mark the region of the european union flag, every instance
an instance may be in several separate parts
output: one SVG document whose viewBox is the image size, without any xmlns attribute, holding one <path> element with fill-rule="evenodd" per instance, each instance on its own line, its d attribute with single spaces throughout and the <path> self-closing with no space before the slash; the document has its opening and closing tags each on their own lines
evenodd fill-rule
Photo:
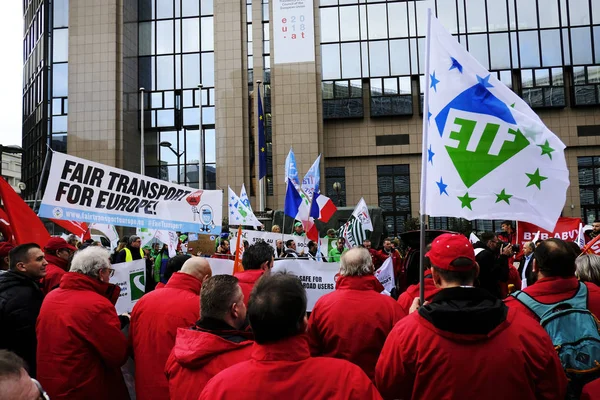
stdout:
<svg viewBox="0 0 600 400">
<path fill-rule="evenodd" d="M 260 93 L 260 86 L 258 86 L 258 131 L 259 169 L 259 180 L 265 177 L 267 173 L 267 153 L 265 133 L 264 124 L 264 115 L 262 101 Z"/>
</svg>

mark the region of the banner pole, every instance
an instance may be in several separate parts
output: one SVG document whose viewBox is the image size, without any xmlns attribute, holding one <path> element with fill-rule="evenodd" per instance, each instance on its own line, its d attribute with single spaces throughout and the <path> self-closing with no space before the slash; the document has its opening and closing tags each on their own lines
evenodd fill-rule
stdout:
<svg viewBox="0 0 600 400">
<path fill-rule="evenodd" d="M 41 189 L 43 181 L 43 177 L 46 170 L 50 155 L 53 151 L 48 145 L 47 147 L 47 151 L 45 159 L 43 165 L 35 196 L 35 198 L 32 210 L 35 212 L 37 212 L 36 210 L 39 197 L 39 193 L 41 192 Z"/>
<path fill-rule="evenodd" d="M 427 16 L 426 50 L 425 69 L 425 81 L 423 123 L 422 154 L 422 169 L 421 182 L 420 205 L 420 246 L 419 275 L 419 291 L 420 305 L 424 305 L 425 295 L 424 268 L 425 246 L 426 248 L 425 237 L 426 200 L 427 174 L 427 159 L 425 155 L 427 151 L 428 143 L 428 124 L 429 106 L 428 102 L 429 96 L 430 77 L 429 73 L 430 65 L 431 22 L 431 9 L 428 7 Z"/>
</svg>

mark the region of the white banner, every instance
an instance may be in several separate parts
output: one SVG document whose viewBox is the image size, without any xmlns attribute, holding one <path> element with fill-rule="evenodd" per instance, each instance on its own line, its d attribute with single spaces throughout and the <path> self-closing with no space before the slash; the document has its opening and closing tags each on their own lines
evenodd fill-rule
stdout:
<svg viewBox="0 0 600 400">
<path fill-rule="evenodd" d="M 274 0 L 272 8 L 273 16 L 274 56 L 274 63 L 278 64 L 308 62 L 315 62 L 314 13 L 312 0 Z M 323 25 L 328 21 L 322 21 Z"/>
<path fill-rule="evenodd" d="M 339 270 L 339 263 L 333 263 L 319 262 L 312 260 L 294 259 L 276 260 L 271 273 L 286 272 L 298 276 L 306 290 L 307 296 L 307 311 L 311 312 L 317 300 L 322 296 L 335 290 L 335 277 Z M 213 275 L 226 274 L 232 274 L 234 261 L 221 259 L 211 259 L 207 259 L 211 267 Z"/>
<path fill-rule="evenodd" d="M 273 247 L 275 251 L 277 240 L 283 240 L 285 247 L 285 242 L 289 240 L 294 240 L 296 244 L 296 249 L 299 254 L 301 253 L 308 254 L 308 249 L 307 245 L 310 240 L 305 236 L 300 236 L 289 234 L 284 234 L 261 231 L 242 230 L 242 241 L 247 240 L 250 246 L 258 240 L 263 240 Z M 236 242 L 238 230 L 230 229 L 230 238 L 231 236 L 230 244 L 231 254 L 233 254 L 236 250 L 237 243 Z"/>
<path fill-rule="evenodd" d="M 118 314 L 129 313 L 135 304 L 145 293 L 146 271 L 144 259 L 124 263 L 114 264 L 111 266 L 115 271 L 114 275 L 110 279 L 110 283 L 117 285 L 121 288 L 121 291 L 115 307 Z"/>
<path fill-rule="evenodd" d="M 221 231 L 223 193 L 219 190 L 199 190 L 144 176 L 57 152 L 53 154 L 49 178 L 39 212 L 40 217 L 126 226 L 218 235 Z"/>
</svg>

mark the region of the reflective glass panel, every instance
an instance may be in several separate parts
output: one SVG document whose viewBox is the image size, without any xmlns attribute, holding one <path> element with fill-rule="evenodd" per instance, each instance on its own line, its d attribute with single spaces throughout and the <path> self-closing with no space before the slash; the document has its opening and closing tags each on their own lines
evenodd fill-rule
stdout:
<svg viewBox="0 0 600 400">
<path fill-rule="evenodd" d="M 571 55 L 570 51 L 568 29 L 562 29 L 563 46 L 564 62 L 565 65 L 571 65 Z"/>
<path fill-rule="evenodd" d="M 468 48 L 470 53 L 485 67 L 489 69 L 488 45 L 487 44 L 487 35 L 483 34 L 478 35 L 468 35 Z"/>
<path fill-rule="evenodd" d="M 182 0 L 181 9 L 181 11 L 182 17 L 197 16 L 199 15 L 199 5 L 200 1 L 198 0 Z"/>
<path fill-rule="evenodd" d="M 199 54 L 187 54 L 183 55 L 183 88 L 190 88 L 197 87 L 200 82 L 200 69 Z"/>
<path fill-rule="evenodd" d="M 569 18 L 571 26 L 581 25 L 585 25 L 590 24 L 589 5 L 589 0 L 568 0 L 569 10 Z"/>
<path fill-rule="evenodd" d="M 202 122 L 203 126 L 215 124 L 215 107 L 203 107 L 202 110 L 202 114 L 203 118 Z"/>
<path fill-rule="evenodd" d="M 544 30 L 540 31 L 541 35 L 542 59 L 542 66 L 557 66 L 562 65 L 562 57 L 560 44 L 560 32 L 557 28 L 557 30 Z"/>
<path fill-rule="evenodd" d="M 201 0 L 201 15 L 212 15 L 214 10 L 213 9 L 213 0 Z"/>
<path fill-rule="evenodd" d="M 467 32 L 471 33 L 476 32 L 486 32 L 486 26 L 485 2 L 480 0 L 466 0 L 466 14 Z"/>
<path fill-rule="evenodd" d="M 510 68 L 510 60 L 509 37 L 508 33 L 498 33 L 496 34 L 492 34 L 489 36 L 490 44 L 490 53 L 491 58 L 490 63 L 492 69 L 505 69 Z"/>
<path fill-rule="evenodd" d="M 360 5 L 359 8 L 360 33 L 361 39 L 362 40 L 367 40 L 368 36 L 367 34 L 368 32 L 367 22 L 366 9 L 366 5 Z"/>
<path fill-rule="evenodd" d="M 571 28 L 571 43 L 573 63 L 576 64 L 591 64 L 592 62 L 591 41 L 590 28 L 587 27 L 583 28 Z"/>
<path fill-rule="evenodd" d="M 340 23 L 341 37 L 341 41 L 359 40 L 359 31 L 358 6 L 350 6 L 348 7 L 340 7 L 339 10 L 341 25 Z"/>
<path fill-rule="evenodd" d="M 201 19 L 201 51 L 214 51 L 214 36 L 213 17 L 205 17 Z"/>
<path fill-rule="evenodd" d="M 362 76 L 361 71 L 360 44 L 356 42 L 351 43 L 341 43 L 342 74 L 342 78 L 346 79 L 349 78 L 359 78 Z"/>
<path fill-rule="evenodd" d="M 200 150 L 200 136 L 198 130 L 186 130 L 186 146 L 187 162 L 192 163 L 199 160 Z M 196 108 L 196 114 L 198 114 L 198 110 Z"/>
<path fill-rule="evenodd" d="M 138 51 L 140 56 L 151 55 L 153 52 L 154 45 L 152 32 L 153 30 L 153 22 L 140 22 L 138 26 L 139 27 L 138 44 Z"/>
<path fill-rule="evenodd" d="M 592 3 L 592 20 L 593 24 L 600 24 L 600 2 L 596 1 L 595 1 L 593 2 Z"/>
<path fill-rule="evenodd" d="M 542 28 L 559 27 L 560 25 L 558 6 L 558 0 L 545 0 L 542 2 L 540 1 L 539 7 L 539 11 L 540 27 Z"/>
<path fill-rule="evenodd" d="M 387 79 L 383 79 L 384 90 L 384 94 L 387 95 L 397 95 L 398 93 L 398 82 L 397 78 L 385 78 Z"/>
<path fill-rule="evenodd" d="M 517 0 L 517 9 L 518 25 L 519 29 L 537 28 L 537 13 L 536 0 Z"/>
<path fill-rule="evenodd" d="M 427 18 L 427 9 L 429 8 L 435 11 L 435 4 L 433 0 L 423 0 L 414 2 L 416 7 L 416 11 L 417 31 L 418 36 L 423 36 L 426 34 Z"/>
<path fill-rule="evenodd" d="M 173 48 L 174 44 L 173 37 L 173 23 L 172 19 L 167 21 L 157 21 L 157 32 L 156 36 L 157 44 L 157 54 L 168 54 L 173 53 Z"/>
<path fill-rule="evenodd" d="M 214 53 L 204 53 L 200 56 L 202 57 L 201 63 L 202 62 L 201 68 L 202 68 L 202 83 L 204 87 L 210 87 L 214 86 Z"/>
<path fill-rule="evenodd" d="M 63 27 L 68 27 L 69 11 L 69 0 L 54 0 L 53 15 L 53 28 Z"/>
<path fill-rule="evenodd" d="M 187 19 L 182 19 L 182 52 L 197 52 L 200 50 L 199 37 L 199 18 L 191 18 Z"/>
<path fill-rule="evenodd" d="M 165 131 L 160 133 L 160 142 L 169 142 L 174 151 L 178 152 L 178 136 L 176 131 Z M 160 146 L 160 158 L 162 163 L 168 163 L 177 164 L 177 158 L 175 154 L 167 147 Z"/>
<path fill-rule="evenodd" d="M 205 163 L 216 163 L 216 144 L 215 129 L 205 129 Z"/>
<path fill-rule="evenodd" d="M 67 116 L 55 116 L 53 117 L 52 118 L 52 132 L 67 132 Z"/>
<path fill-rule="evenodd" d="M 502 1 L 496 0 L 487 0 L 487 9 L 488 23 L 489 31 L 506 31 L 508 28 L 507 12 L 506 7 L 506 2 L 503 0 Z"/>
<path fill-rule="evenodd" d="M 595 26 L 593 28 L 594 42 L 595 52 L 596 64 L 600 63 L 600 26 Z"/>
<path fill-rule="evenodd" d="M 340 50 L 338 44 L 332 44 L 328 45 L 321 45 L 322 59 L 322 72 L 324 80 L 335 79 L 341 79 L 340 66 Z"/>
<path fill-rule="evenodd" d="M 68 96 L 68 66 L 67 62 L 62 64 L 53 64 L 52 87 L 53 88 L 52 93 L 53 97 L 64 97 Z"/>
<path fill-rule="evenodd" d="M 396 2 L 394 3 L 388 3 L 389 27 L 389 32 L 390 38 L 403 38 L 408 37 L 407 9 L 407 2 Z"/>
<path fill-rule="evenodd" d="M 174 5 L 173 0 L 156 0 L 156 18 L 159 19 L 167 18 L 171 18 L 173 17 L 173 13 Z"/>
<path fill-rule="evenodd" d="M 198 125 L 199 123 L 199 112 L 198 108 L 184 108 L 183 111 L 183 124 L 186 126 L 194 125 Z"/>
<path fill-rule="evenodd" d="M 64 62 L 68 61 L 68 29 L 54 29 L 53 32 L 53 62 Z"/>
<path fill-rule="evenodd" d="M 324 8 L 320 9 L 321 19 L 321 42 L 335 42 L 339 41 L 338 8 Z"/>
<path fill-rule="evenodd" d="M 156 89 L 159 90 L 169 89 L 173 89 L 174 85 L 174 75 L 173 56 L 161 56 L 156 58 L 156 76 L 157 80 Z"/>
<path fill-rule="evenodd" d="M 456 5 L 456 0 L 437 0 L 437 16 L 442 24 L 449 32 L 454 34 L 458 32 L 457 20 Z"/>
<path fill-rule="evenodd" d="M 389 63 L 387 41 L 379 41 L 375 42 L 369 42 L 370 56 L 370 76 L 389 76 Z"/>
<path fill-rule="evenodd" d="M 401 40 L 391 40 L 389 43 L 390 47 L 390 51 L 391 71 L 392 75 L 409 75 L 410 73 L 409 43 L 407 39 Z"/>
<path fill-rule="evenodd" d="M 169 109 L 167 110 L 159 110 L 155 111 L 156 113 L 156 123 L 158 127 L 171 127 L 175 125 L 175 118 L 174 111 L 173 109 Z"/>
<path fill-rule="evenodd" d="M 368 22 L 368 37 L 370 40 L 387 38 L 387 21 L 386 4 L 374 4 L 367 6 Z"/>
<path fill-rule="evenodd" d="M 519 46 L 521 66 L 525 68 L 530 67 L 538 67 L 540 63 L 539 58 L 539 54 L 538 31 L 526 31 L 524 32 L 519 32 Z"/>
</svg>

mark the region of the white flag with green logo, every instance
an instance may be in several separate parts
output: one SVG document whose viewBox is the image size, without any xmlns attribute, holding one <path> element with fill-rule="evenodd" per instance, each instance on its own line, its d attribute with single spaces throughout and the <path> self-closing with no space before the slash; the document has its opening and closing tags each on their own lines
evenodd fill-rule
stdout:
<svg viewBox="0 0 600 400">
<path fill-rule="evenodd" d="M 525 102 L 476 61 L 444 28 L 432 15 L 429 42 L 429 59 L 426 94 L 425 98 L 429 106 L 425 111 L 424 120 L 423 173 L 421 192 L 421 213 L 433 216 L 463 217 L 470 220 L 482 218 L 518 220 L 533 223 L 552 232 L 565 203 L 569 179 L 564 153 L 565 146 L 557 136 L 551 132 Z"/>
</svg>

